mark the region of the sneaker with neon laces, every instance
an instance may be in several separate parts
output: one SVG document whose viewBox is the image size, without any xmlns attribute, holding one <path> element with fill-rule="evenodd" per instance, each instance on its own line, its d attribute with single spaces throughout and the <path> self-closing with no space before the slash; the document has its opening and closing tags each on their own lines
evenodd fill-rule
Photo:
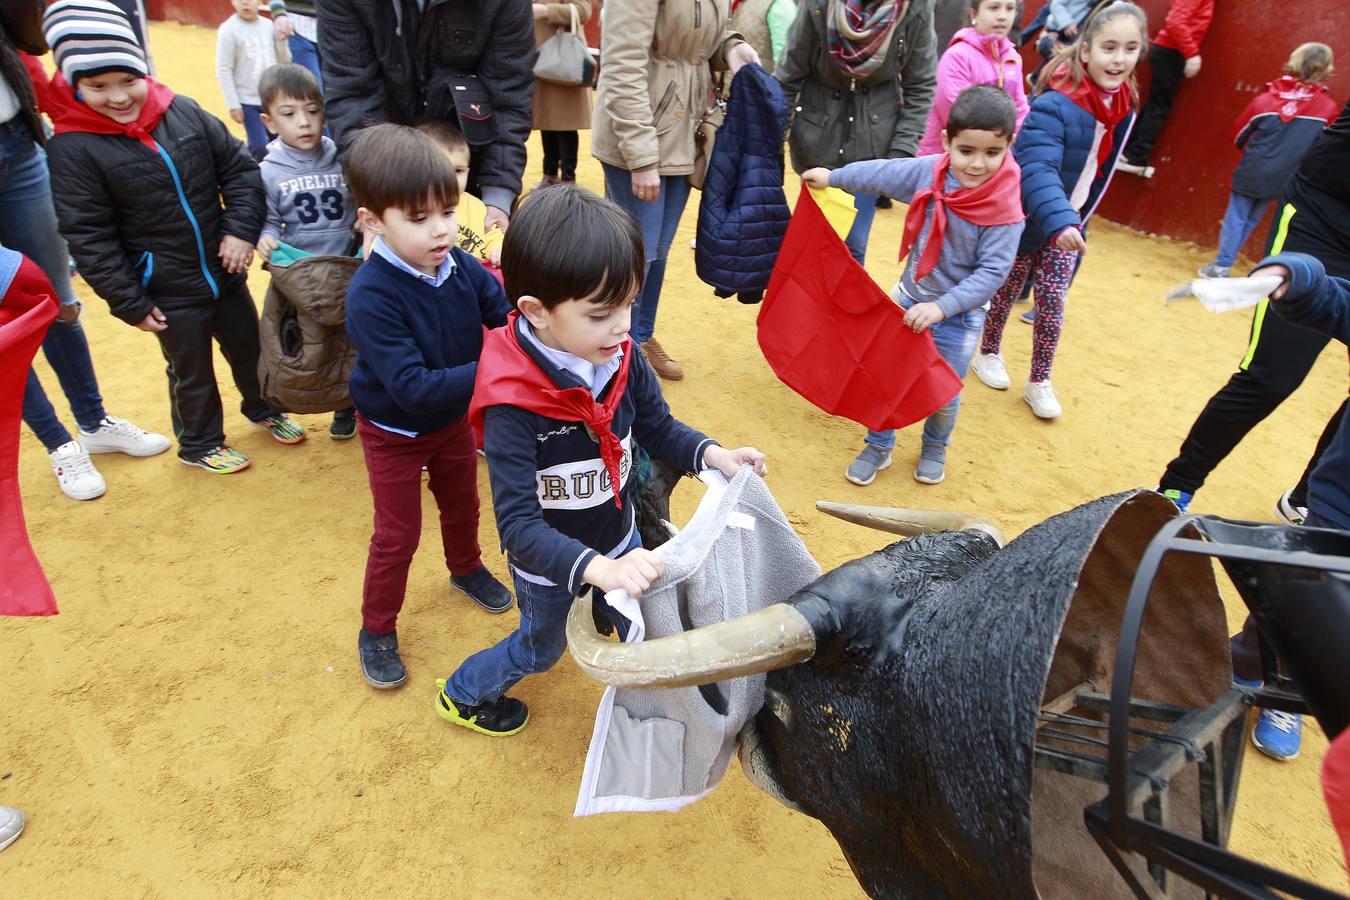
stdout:
<svg viewBox="0 0 1350 900">
<path fill-rule="evenodd" d="M 68 497 L 75 500 L 90 500 L 102 496 L 106 491 L 106 482 L 94 466 L 87 453 L 78 441 L 72 440 L 60 446 L 49 454 L 52 468 L 62 492 Z"/>
<path fill-rule="evenodd" d="M 278 413 L 255 422 L 251 422 L 252 426 L 267 429 L 278 442 L 289 445 L 297 444 L 305 440 L 306 432 L 285 413 Z"/>
<path fill-rule="evenodd" d="M 1062 415 L 1062 408 L 1054 393 L 1050 380 L 1040 382 L 1028 381 L 1024 387 L 1023 395 L 1024 399 L 1038 418 L 1049 420 L 1055 419 Z"/>
<path fill-rule="evenodd" d="M 1296 504 L 1291 498 L 1293 488 L 1282 493 L 1275 506 L 1275 514 L 1281 520 L 1290 525 L 1304 525 L 1308 512 L 1306 506 Z"/>
<path fill-rule="evenodd" d="M 383 690 L 395 688 L 406 682 L 407 674 L 398 651 L 398 644 L 396 632 L 380 635 L 362 628 L 359 633 L 358 648 L 362 673 L 364 678 L 372 687 Z"/>
<path fill-rule="evenodd" d="M 864 448 L 846 470 L 845 476 L 848 481 L 860 486 L 868 486 L 875 480 L 877 473 L 890 467 L 893 461 L 891 452 L 867 443 Z"/>
<path fill-rule="evenodd" d="M 1011 383 L 1003 358 L 998 354 L 991 354 L 977 353 L 971 362 L 971 368 L 982 383 L 996 390 L 1008 390 Z"/>
<path fill-rule="evenodd" d="M 22 811 L 9 807 L 0 807 L 0 850 L 3 850 L 15 841 L 23 831 L 25 820 Z"/>
<path fill-rule="evenodd" d="M 119 452 L 134 457 L 148 457 L 163 453 L 171 447 L 172 443 L 166 436 L 145 431 L 127 420 L 107 415 L 100 422 L 96 430 L 89 432 L 81 428 L 79 440 L 87 453 L 93 454 Z"/>
<path fill-rule="evenodd" d="M 1265 709 L 1260 712 L 1257 724 L 1253 730 L 1251 739 L 1254 746 L 1264 754 L 1272 759 L 1280 761 L 1292 760 L 1299 755 L 1301 742 L 1302 715 L 1269 709 Z"/>
<path fill-rule="evenodd" d="M 213 474 L 231 474 L 248 468 L 251 463 L 248 457 L 225 445 L 221 445 L 206 453 L 193 458 L 180 457 L 180 461 L 187 465 L 199 467 Z"/>
<path fill-rule="evenodd" d="M 504 695 L 494 700 L 485 701 L 475 705 L 462 704 L 445 694 L 445 679 L 436 679 L 436 685 L 438 689 L 437 714 L 447 721 L 488 736 L 501 737 L 517 734 L 524 728 L 529 719 L 528 707 L 522 701 Z"/>
<path fill-rule="evenodd" d="M 1163 489 L 1159 488 L 1157 492 L 1171 501 L 1183 515 L 1187 512 L 1189 505 L 1193 498 L 1193 493 L 1182 491 L 1178 489 Z"/>
</svg>

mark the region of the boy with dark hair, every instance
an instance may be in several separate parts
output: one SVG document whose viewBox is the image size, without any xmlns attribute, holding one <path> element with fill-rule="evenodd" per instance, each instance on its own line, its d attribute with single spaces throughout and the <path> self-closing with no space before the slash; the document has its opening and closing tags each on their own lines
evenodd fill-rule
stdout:
<svg viewBox="0 0 1350 900">
<path fill-rule="evenodd" d="M 457 220 L 459 225 L 458 246 L 490 269 L 499 270 L 503 232 L 496 224 L 489 228 L 484 227 L 487 209 L 482 200 L 467 193 L 471 156 L 469 144 L 462 134 L 453 124 L 441 119 L 428 119 L 417 123 L 417 128 L 432 137 L 450 157 L 459 180 L 460 198 Z"/>
<path fill-rule="evenodd" d="M 364 226 L 376 236 L 369 259 L 353 275 L 346 302 L 346 328 L 358 352 L 350 383 L 374 507 L 374 525 L 363 587 L 362 626 L 358 642 L 363 675 L 371 686 L 385 690 L 403 684 L 407 675 L 397 650 L 396 621 L 404 600 L 408 571 L 422 531 L 420 492 L 423 466 L 440 513 L 442 543 L 452 585 L 491 613 L 510 609 L 512 596 L 483 566 L 477 536 L 479 506 L 474 439 L 467 417 L 485 329 L 505 325 L 508 308 L 501 286 L 454 244 L 459 187 L 455 172 L 444 152 L 427 136 L 410 127 L 384 124 L 364 129 L 352 143 L 345 160 L 346 177 Z"/>
<path fill-rule="evenodd" d="M 335 143 L 324 134 L 324 102 L 318 81 L 304 66 L 280 63 L 265 70 L 259 84 L 262 123 L 278 137 L 270 142 L 260 166 L 267 198 L 266 220 L 256 249 L 267 261 L 282 241 L 306 254 L 347 256 L 353 251 L 356 212 L 344 178 Z M 350 439 L 356 435 L 355 409 L 336 410 L 330 428 L 330 437 L 339 440 Z"/>
<path fill-rule="evenodd" d="M 181 461 L 217 474 L 235 473 L 249 466 L 249 459 L 225 443 L 222 408 L 213 365 L 212 338 L 219 344 L 242 396 L 241 412 L 283 444 L 296 444 L 306 439 L 304 430 L 263 401 L 258 376 L 259 344 L 257 311 L 247 287 L 246 272 L 263 221 L 264 200 L 257 164 L 222 122 L 148 76 L 144 54 L 124 13 L 104 0 L 66 0 L 47 9 L 43 24 L 58 70 L 47 96 L 56 135 L 49 144 L 53 192 L 61 230 L 83 277 L 120 320 L 156 336 L 168 365 L 172 417 Z"/>
<path fill-rule="evenodd" d="M 483 429 L 499 534 L 514 575 L 521 626 L 503 641 L 466 659 L 448 679 L 438 680 L 437 713 L 446 720 L 486 735 L 503 736 L 518 733 L 529 719 L 525 704 L 505 693 L 523 677 L 551 669 L 565 648 L 564 625 L 574 594 L 590 586 L 602 593 L 618 588 L 639 596 L 662 572 L 661 558 L 641 548 L 630 495 L 633 444 L 687 472 L 711 466 L 731 476 L 746 463 L 764 475 L 764 454 L 750 447 L 729 451 L 672 417 L 657 379 L 629 338 L 633 304 L 640 290 L 645 263 L 641 234 L 634 220 L 613 203 L 575 186 L 561 185 L 533 192 L 523 205 L 506 236 L 502 254 L 506 288 L 517 307 L 504 328 L 487 336 L 470 415 Z"/>
<path fill-rule="evenodd" d="M 802 180 L 814 188 L 833 186 L 852 192 L 887 195 L 909 204 L 900 255 L 909 259 L 891 296 L 905 311 L 905 323 L 916 332 L 931 331 L 936 348 L 960 378 L 964 378 L 973 358 L 990 299 L 1003 284 L 1012 266 L 1023 229 L 1019 168 L 1008 152 L 1016 130 L 1017 108 L 1008 94 L 993 85 L 976 85 L 963 90 L 952 106 L 941 138 L 945 152 L 938 156 L 856 162 L 832 171 L 821 168 L 804 171 Z M 926 419 L 914 478 L 924 484 L 937 484 L 945 479 L 945 457 L 960 405 L 960 394 Z M 868 431 L 865 447 L 844 474 L 851 483 L 866 487 L 892 462 L 895 431 Z"/>
</svg>

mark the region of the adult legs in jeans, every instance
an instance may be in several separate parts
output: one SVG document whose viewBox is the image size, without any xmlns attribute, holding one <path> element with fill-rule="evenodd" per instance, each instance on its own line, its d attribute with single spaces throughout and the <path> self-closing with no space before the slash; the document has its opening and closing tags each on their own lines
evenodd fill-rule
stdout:
<svg viewBox="0 0 1350 900">
<path fill-rule="evenodd" d="M 242 104 L 247 146 L 255 160 L 260 161 L 266 156 L 266 148 L 269 141 L 275 136 L 265 127 L 260 118 L 262 111 L 261 106 L 254 104 Z"/>
<path fill-rule="evenodd" d="M 1215 259 L 1215 265 L 1225 268 L 1232 267 L 1239 252 L 1259 222 L 1270 200 L 1250 197 L 1233 192 L 1230 197 L 1220 231 L 1218 254 Z"/>
<path fill-rule="evenodd" d="M 1140 113 L 1123 154 L 1128 163 L 1147 167 L 1157 139 L 1169 116 L 1175 96 L 1184 81 L 1184 69 L 1185 59 L 1178 50 L 1153 44 L 1149 51 L 1149 62 L 1152 80 L 1148 99 Z"/>
<path fill-rule="evenodd" d="M 661 176 L 660 193 L 656 201 L 640 201 L 633 195 L 631 172 L 602 162 L 608 198 L 630 213 L 638 223 L 643 237 L 646 256 L 645 280 L 633 331 L 633 339 L 643 344 L 653 336 L 669 250 L 689 195 L 687 176 Z"/>
<path fill-rule="evenodd" d="M 858 193 L 854 197 L 856 214 L 849 232 L 845 239 L 846 246 L 853 257 L 860 265 L 864 265 L 867 246 L 876 211 L 876 195 Z"/>
<path fill-rule="evenodd" d="M 107 414 L 100 396 L 87 341 L 79 321 L 64 323 L 58 321 L 52 323 L 43 342 L 44 352 L 66 395 L 76 422 L 83 431 L 94 432 Z M 61 423 L 34 370 L 30 369 L 23 399 L 23 418 L 49 452 L 72 440 L 70 433 Z"/>
<path fill-rule="evenodd" d="M 567 587 L 540 585 L 526 580 L 516 572 L 514 582 L 521 623 L 516 631 L 495 645 L 471 656 L 462 663 L 446 681 L 445 694 L 462 704 L 474 705 L 500 697 L 525 676 L 547 671 L 558 661 L 566 647 L 565 623 L 573 598 Z M 642 545 L 635 531 L 632 541 L 618 556 Z"/>
<path fill-rule="evenodd" d="M 544 153 L 543 174 L 547 177 L 558 178 L 562 181 L 575 182 L 579 148 L 579 136 L 577 131 L 561 131 L 541 130 L 541 141 Z"/>
<path fill-rule="evenodd" d="M 303 67 L 312 73 L 318 81 L 321 89 L 323 88 L 323 79 L 317 46 L 314 42 L 294 32 L 288 39 L 288 45 L 292 58 L 292 62 Z"/>
</svg>

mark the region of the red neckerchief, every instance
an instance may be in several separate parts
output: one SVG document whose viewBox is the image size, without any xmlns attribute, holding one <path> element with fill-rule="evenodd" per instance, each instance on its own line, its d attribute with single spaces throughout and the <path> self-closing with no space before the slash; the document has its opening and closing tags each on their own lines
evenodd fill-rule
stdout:
<svg viewBox="0 0 1350 900">
<path fill-rule="evenodd" d="M 51 118 L 56 134 L 76 132 L 110 135 L 123 135 L 136 139 L 153 151 L 157 146 L 151 135 L 175 96 L 171 89 L 147 77 L 148 95 L 136 121 L 124 125 L 96 112 L 75 96 L 75 92 L 61 74 L 57 73 L 52 78 L 48 95 L 50 109 L 46 110 Z"/>
<path fill-rule="evenodd" d="M 948 211 L 978 226 L 990 226 L 1014 224 L 1025 219 L 1021 204 L 1020 169 L 1010 153 L 1006 154 L 999 169 L 976 188 L 961 188 L 945 193 L 944 188 L 950 165 L 950 154 L 944 153 L 934 159 L 932 185 L 917 192 L 909 203 L 899 257 L 904 260 L 923 228 L 926 208 L 931 203 L 935 206 L 928 240 L 916 267 L 914 279 L 917 283 L 934 269 L 941 254 Z"/>
<path fill-rule="evenodd" d="M 1085 76 L 1077 88 L 1069 88 L 1067 67 L 1063 67 L 1051 77 L 1049 88 L 1064 94 L 1104 126 L 1104 134 L 1099 146 L 1098 157 L 1098 173 L 1103 172 L 1113 156 L 1114 131 L 1117 125 L 1129 115 L 1132 109 L 1132 95 L 1128 84 L 1123 84 L 1113 91 L 1108 92 L 1097 86 L 1090 78 Z"/>
<path fill-rule="evenodd" d="M 517 329 L 519 312 L 508 314 L 506 326 L 487 332 L 479 362 L 473 397 L 468 414 L 472 425 L 481 432 L 486 410 L 495 405 L 511 405 L 554 419 L 581 422 L 588 426 L 599 442 L 601 459 L 610 478 L 616 507 L 623 508 L 620 496 L 620 464 L 623 454 L 621 441 L 613 433 L 611 425 L 616 410 L 626 390 L 632 351 L 631 339 L 624 341 L 620 365 L 608 386 L 608 393 L 603 403 L 597 402 L 589 389 L 581 387 L 560 389 L 521 345 Z"/>
</svg>

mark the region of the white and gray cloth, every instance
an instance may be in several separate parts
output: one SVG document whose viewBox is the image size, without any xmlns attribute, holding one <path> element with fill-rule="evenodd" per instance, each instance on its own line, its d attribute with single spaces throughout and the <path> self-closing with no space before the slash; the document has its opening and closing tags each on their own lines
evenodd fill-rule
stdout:
<svg viewBox="0 0 1350 900">
<path fill-rule="evenodd" d="M 285 60 L 279 59 L 277 42 L 272 21 L 262 16 L 248 23 L 237 15 L 233 15 L 217 29 L 217 76 L 228 108 L 232 110 L 241 108 L 242 104 L 260 105 L 258 89 L 262 74 L 269 67 Z"/>
<path fill-rule="evenodd" d="M 636 602 L 622 592 L 611 592 L 605 599 L 632 622 L 628 642 L 679 634 L 685 630 L 732 619 L 784 600 L 816 579 L 821 571 L 762 481 L 747 465 L 729 482 L 719 473 L 707 470 L 700 476 L 710 487 L 686 527 L 656 551 L 665 562 L 664 575 Z M 712 686 L 657 690 L 605 689 L 585 764 L 574 816 L 609 812 L 676 811 L 712 792 L 726 772 L 742 727 L 763 703 L 765 675 L 735 678 Z"/>
</svg>

